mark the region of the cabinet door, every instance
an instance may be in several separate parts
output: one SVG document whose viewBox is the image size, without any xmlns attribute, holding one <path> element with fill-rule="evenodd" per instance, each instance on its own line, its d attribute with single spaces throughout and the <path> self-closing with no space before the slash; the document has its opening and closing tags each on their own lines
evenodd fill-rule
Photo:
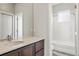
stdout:
<svg viewBox="0 0 79 59">
<path fill-rule="evenodd" d="M 37 52 L 42 49 L 44 49 L 44 40 L 42 40 L 37 42 L 36 43 L 36 52 Z"/>
<path fill-rule="evenodd" d="M 44 49 L 41 49 L 40 51 L 36 53 L 36 56 L 44 56 Z"/>
<path fill-rule="evenodd" d="M 34 44 L 32 44 L 27 46 L 26 46 L 22 48 L 21 52 L 21 56 L 33 56 L 33 51 L 34 53 L 33 49 L 34 51 Z"/>
</svg>

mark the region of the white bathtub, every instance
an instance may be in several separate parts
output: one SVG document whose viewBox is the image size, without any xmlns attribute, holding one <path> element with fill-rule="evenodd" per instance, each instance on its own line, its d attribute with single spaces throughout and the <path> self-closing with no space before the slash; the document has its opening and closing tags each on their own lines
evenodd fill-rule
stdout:
<svg viewBox="0 0 79 59">
<path fill-rule="evenodd" d="M 53 43 L 52 43 L 54 47 L 54 49 L 52 49 L 58 51 L 66 53 L 73 55 L 75 55 L 75 43 L 70 42 L 66 42 L 65 40 L 65 42 L 61 41 L 53 41 Z M 53 51 L 53 53 L 54 52 L 56 51 Z"/>
</svg>

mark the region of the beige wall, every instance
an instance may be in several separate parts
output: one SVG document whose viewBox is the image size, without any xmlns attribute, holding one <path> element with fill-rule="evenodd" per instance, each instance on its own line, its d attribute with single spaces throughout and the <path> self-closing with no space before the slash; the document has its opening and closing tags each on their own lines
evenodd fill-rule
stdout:
<svg viewBox="0 0 79 59">
<path fill-rule="evenodd" d="M 15 5 L 15 14 L 23 13 L 23 34 L 24 38 L 31 36 L 32 36 L 32 28 L 33 30 L 32 25 L 33 27 L 32 21 L 33 23 L 32 18 L 32 4 L 30 3 L 23 4 L 25 3 L 23 3 L 19 3 Z"/>
<path fill-rule="evenodd" d="M 49 23 L 49 8 L 48 4 L 44 3 L 39 3 L 41 4 L 36 3 L 38 4 L 33 4 L 33 8 L 34 12 L 33 10 L 34 15 L 33 13 L 34 21 L 34 35 L 38 37 L 44 37 L 45 39 L 45 55 L 49 55 L 49 45 L 48 47 L 49 43 L 49 41 L 48 34 L 49 36 L 48 31 L 49 27 L 48 29 Z"/>
<path fill-rule="evenodd" d="M 4 11 L 12 13 L 14 13 L 14 4 L 10 3 L 0 3 L 0 11 Z"/>
</svg>

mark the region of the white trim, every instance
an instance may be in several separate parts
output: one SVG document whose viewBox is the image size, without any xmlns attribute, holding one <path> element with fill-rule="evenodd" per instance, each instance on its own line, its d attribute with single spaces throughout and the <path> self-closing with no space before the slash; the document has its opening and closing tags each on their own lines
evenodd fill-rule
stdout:
<svg viewBox="0 0 79 59">
<path fill-rule="evenodd" d="M 52 38 L 53 34 L 52 35 L 53 28 L 52 30 L 53 25 L 52 27 L 53 23 L 53 19 L 52 14 L 53 16 L 52 6 L 54 5 L 50 4 L 49 5 L 49 53 L 51 57 L 52 55 L 52 50 L 51 45 L 52 41 L 50 41 L 54 38 Z M 51 24 L 52 24 L 52 25 L 51 26 Z"/>
<path fill-rule="evenodd" d="M 79 16 L 78 18 L 79 12 L 78 10 L 79 8 L 78 4 L 79 5 L 77 2 L 76 7 L 77 7 L 76 10 L 76 15 L 75 26 L 75 30 L 77 33 L 77 35 L 75 37 L 75 43 L 76 55 L 77 57 L 79 54 L 79 49 L 78 51 L 79 47 L 78 49 L 79 44 L 78 46 L 79 41 L 79 39 L 78 41 L 79 37 L 78 34 L 79 36 L 79 32 L 78 27 L 79 29 L 78 24 L 78 20 Z"/>
<path fill-rule="evenodd" d="M 49 55 L 52 56 L 52 52 L 54 51 L 52 51 L 54 48 L 52 44 L 53 34 L 53 16 L 52 18 L 53 14 L 53 6 L 60 4 L 58 3 L 53 3 L 49 4 Z"/>
</svg>

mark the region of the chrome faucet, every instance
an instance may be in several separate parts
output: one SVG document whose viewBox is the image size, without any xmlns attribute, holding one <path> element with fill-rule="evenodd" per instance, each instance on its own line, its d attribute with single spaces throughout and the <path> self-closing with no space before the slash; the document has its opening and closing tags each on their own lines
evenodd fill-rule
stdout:
<svg viewBox="0 0 79 59">
<path fill-rule="evenodd" d="M 12 36 L 10 35 L 7 36 L 8 41 L 11 41 L 12 40 Z"/>
</svg>

